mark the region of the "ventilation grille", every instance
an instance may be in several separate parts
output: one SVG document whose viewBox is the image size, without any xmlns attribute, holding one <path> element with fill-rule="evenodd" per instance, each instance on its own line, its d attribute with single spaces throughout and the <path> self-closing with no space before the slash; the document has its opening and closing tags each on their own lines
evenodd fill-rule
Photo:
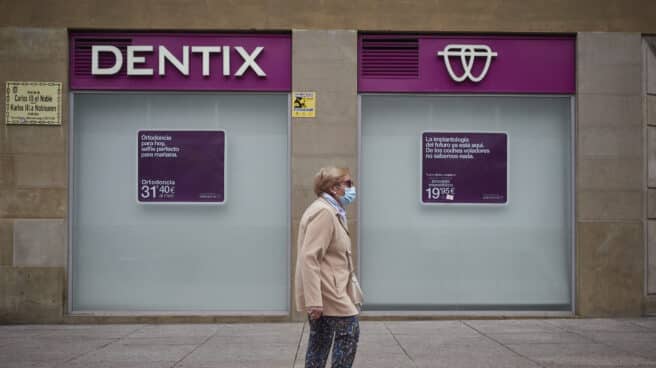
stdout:
<svg viewBox="0 0 656 368">
<path fill-rule="evenodd" d="M 371 38 L 363 37 L 361 45 L 361 76 L 364 78 L 411 78 L 419 76 L 419 43 L 418 38 Z"/>
<path fill-rule="evenodd" d="M 91 57 L 91 51 L 92 45 L 111 45 L 117 47 L 123 55 L 123 60 L 126 60 L 127 46 L 132 44 L 132 38 L 77 38 L 74 40 L 73 63 L 73 74 L 77 77 L 91 77 L 92 62 Z M 99 54 L 99 66 L 105 68 L 113 66 L 115 62 L 114 54 L 104 52 Z M 125 65 L 123 66 L 117 75 L 122 76 L 126 75 Z"/>
</svg>

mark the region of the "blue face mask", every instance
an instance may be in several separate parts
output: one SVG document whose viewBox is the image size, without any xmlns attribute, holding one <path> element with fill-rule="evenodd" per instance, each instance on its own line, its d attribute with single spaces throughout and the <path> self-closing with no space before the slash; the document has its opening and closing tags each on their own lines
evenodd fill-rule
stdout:
<svg viewBox="0 0 656 368">
<path fill-rule="evenodd" d="M 353 187 L 349 187 L 345 188 L 345 192 L 344 196 L 339 197 L 339 199 L 340 203 L 344 206 L 346 206 L 350 204 L 355 200 L 356 196 L 356 191 L 355 186 L 351 186 Z"/>
</svg>

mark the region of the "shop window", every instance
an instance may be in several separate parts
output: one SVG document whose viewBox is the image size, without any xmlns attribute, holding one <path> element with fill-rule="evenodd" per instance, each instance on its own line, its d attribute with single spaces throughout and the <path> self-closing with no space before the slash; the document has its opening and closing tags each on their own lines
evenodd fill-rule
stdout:
<svg viewBox="0 0 656 368">
<path fill-rule="evenodd" d="M 203 311 L 222 312 L 245 311 L 256 313 L 280 312 L 286 314 L 288 310 L 289 179 L 288 158 L 288 94 L 282 93 L 77 93 L 73 100 L 72 157 L 72 311 Z M 226 145 L 226 197 L 223 205 L 173 204 L 145 204 L 137 202 L 137 130 L 224 130 Z"/>
<path fill-rule="evenodd" d="M 571 310 L 572 270 L 572 131 L 571 97 L 505 96 L 362 95 L 361 176 L 360 196 L 361 276 L 369 310 L 491 310 L 495 309 L 538 310 Z M 508 184 L 506 204 L 442 205 L 421 204 L 421 179 L 420 138 L 423 131 L 452 132 L 505 132 L 508 136 Z"/>
</svg>

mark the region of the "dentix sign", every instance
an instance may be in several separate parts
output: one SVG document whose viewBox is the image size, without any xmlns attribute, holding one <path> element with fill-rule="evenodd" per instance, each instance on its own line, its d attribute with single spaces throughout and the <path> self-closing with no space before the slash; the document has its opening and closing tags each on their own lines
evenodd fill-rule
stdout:
<svg viewBox="0 0 656 368">
<path fill-rule="evenodd" d="M 153 33 L 71 33 L 71 88 L 75 90 L 203 90 L 226 91 L 289 91 L 291 84 L 291 40 L 289 34 L 239 34 Z"/>
<path fill-rule="evenodd" d="M 158 75 L 163 76 L 167 73 L 167 64 L 172 66 L 185 76 L 189 76 L 190 72 L 189 57 L 190 52 L 201 56 L 202 74 L 205 78 L 210 76 L 211 60 L 213 55 L 221 54 L 222 66 L 222 76 L 231 76 L 231 46 L 182 46 L 182 55 L 178 58 L 164 46 L 159 45 L 158 50 Z M 91 49 L 92 61 L 92 75 L 116 75 L 123 67 L 123 55 L 118 47 L 110 45 L 93 45 Z M 128 76 L 135 75 L 154 75 L 154 69 L 141 66 L 146 64 L 146 57 L 153 57 L 154 45 L 136 45 L 126 47 L 127 58 L 126 63 Z M 258 77 L 267 77 L 265 73 L 255 60 L 265 48 L 259 45 L 250 53 L 239 45 L 233 48 L 241 58 L 242 64 L 233 75 L 241 77 L 250 68 Z M 110 67 L 101 67 L 99 61 L 101 52 L 112 55 L 114 60 Z"/>
</svg>

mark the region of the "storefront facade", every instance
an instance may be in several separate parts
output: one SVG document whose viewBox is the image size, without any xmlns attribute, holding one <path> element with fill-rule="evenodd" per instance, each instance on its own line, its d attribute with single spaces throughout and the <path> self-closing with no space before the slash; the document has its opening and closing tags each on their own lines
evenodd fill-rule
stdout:
<svg viewBox="0 0 656 368">
<path fill-rule="evenodd" d="M 369 308 L 379 310 L 548 310 L 571 311 L 573 298 L 573 151 L 575 97 L 575 37 L 551 37 L 361 34 L 359 38 L 359 85 L 361 114 L 360 177 L 362 191 L 360 221 L 361 277 L 369 292 Z"/>
<path fill-rule="evenodd" d="M 287 34 L 94 33 L 71 33 L 71 141 L 70 231 L 70 313 L 152 313 L 158 311 L 183 313 L 228 311 L 287 315 L 289 220 L 289 108 L 291 40 Z M 264 186 L 277 195 L 259 196 Z"/>
<path fill-rule="evenodd" d="M 33 19 L 23 16 L 23 7 L 12 8 L 3 28 L 3 81 L 61 82 L 61 124 L 10 123 L 12 100 L 2 99 L 5 114 L 0 151 L 0 322 L 56 322 L 286 321 L 304 318 L 292 308 L 297 223 L 312 198 L 312 175 L 323 165 L 350 166 L 359 190 L 358 202 L 347 211 L 366 301 L 364 318 L 484 316 L 635 316 L 653 313 L 656 288 L 656 249 L 653 241 L 653 136 L 656 112 L 656 56 L 648 22 L 638 16 L 623 24 L 612 16 L 600 19 L 542 19 L 505 21 L 497 14 L 481 24 L 459 7 L 449 10 L 467 20 L 458 24 L 448 17 L 433 19 L 420 1 L 412 21 L 399 18 L 392 6 L 375 10 L 385 24 L 374 23 L 374 14 L 332 19 L 336 4 L 294 19 L 261 5 L 271 15 L 261 23 L 240 14 L 246 7 L 210 26 L 208 16 L 198 13 L 190 23 L 164 15 L 146 29 L 130 17 L 112 20 L 93 9 L 82 9 L 98 18 Z M 294 92 L 314 92 L 316 107 L 295 116 Z M 511 9 L 518 19 L 531 13 L 525 9 Z"/>
</svg>

